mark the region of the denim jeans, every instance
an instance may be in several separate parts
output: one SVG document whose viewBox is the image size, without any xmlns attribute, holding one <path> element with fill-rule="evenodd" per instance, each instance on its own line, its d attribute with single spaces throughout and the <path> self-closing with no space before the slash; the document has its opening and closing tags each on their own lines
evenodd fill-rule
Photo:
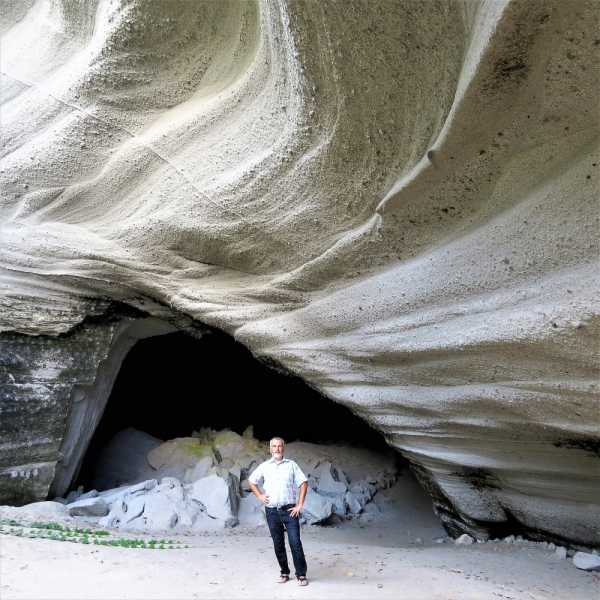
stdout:
<svg viewBox="0 0 600 600">
<path fill-rule="evenodd" d="M 287 531 L 288 537 L 288 541 L 292 554 L 295 570 L 296 577 L 305 576 L 307 571 L 307 567 L 300 536 L 299 518 L 291 516 L 288 510 L 295 505 L 291 504 L 276 508 L 266 507 L 265 512 L 267 521 L 273 541 L 275 553 L 280 566 L 282 575 L 289 575 L 290 573 L 284 539 L 284 531 Z"/>
</svg>

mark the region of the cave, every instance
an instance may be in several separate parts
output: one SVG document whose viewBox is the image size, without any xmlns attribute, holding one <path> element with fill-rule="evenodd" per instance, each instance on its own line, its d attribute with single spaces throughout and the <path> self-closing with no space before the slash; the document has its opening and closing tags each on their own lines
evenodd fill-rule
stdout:
<svg viewBox="0 0 600 600">
<path fill-rule="evenodd" d="M 325 397 L 299 378 L 258 361 L 247 348 L 223 332 L 214 329 L 199 339 L 182 332 L 175 332 L 138 340 L 123 361 L 102 415 L 71 488 L 83 487 L 88 490 L 98 453 L 116 433 L 130 426 L 163 440 L 190 436 L 193 430 L 208 426 L 219 430 L 228 428 L 240 435 L 251 424 L 254 428 L 254 437 L 266 441 L 277 435 L 288 441 L 298 440 L 323 444 L 346 443 L 394 453 L 400 461 L 402 456 L 387 445 L 383 436 L 347 408 Z"/>
</svg>

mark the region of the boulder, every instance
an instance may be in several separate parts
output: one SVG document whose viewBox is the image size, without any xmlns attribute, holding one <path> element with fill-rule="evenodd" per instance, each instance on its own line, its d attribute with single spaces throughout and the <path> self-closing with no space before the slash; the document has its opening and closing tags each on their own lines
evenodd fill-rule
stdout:
<svg viewBox="0 0 600 600">
<path fill-rule="evenodd" d="M 187 470 L 184 479 L 185 482 L 189 483 L 193 483 L 204 477 L 211 468 L 216 465 L 216 460 L 214 456 L 206 456 L 198 461 L 194 467 Z"/>
<path fill-rule="evenodd" d="M 600 557 L 596 555 L 588 553 L 582 552 L 577 552 L 573 558 L 573 564 L 579 569 L 587 571 L 600 571 Z"/>
<path fill-rule="evenodd" d="M 178 479 L 171 477 L 165 477 L 159 486 L 155 479 L 118 491 L 108 515 L 99 521 L 100 526 L 113 527 L 118 525 L 129 530 L 169 530 L 177 526 L 190 527 L 194 524 L 198 515 L 198 507 L 187 498 L 186 492 Z"/>
<path fill-rule="evenodd" d="M 214 467 L 209 471 L 205 477 L 195 482 L 189 494 L 190 499 L 198 504 L 203 512 L 208 516 L 214 519 L 218 519 L 224 521 L 227 526 L 233 526 L 238 523 L 237 515 L 238 511 L 237 486 L 237 482 L 233 476 L 225 470 L 218 467 Z"/>
<path fill-rule="evenodd" d="M 328 518 L 334 511 L 335 504 L 331 500 L 331 498 L 325 497 L 314 491 L 309 487 L 307 490 L 306 498 L 301 512 L 301 516 L 306 519 L 308 524 L 313 524 L 318 523 Z"/>
<path fill-rule="evenodd" d="M 105 500 L 100 497 L 95 497 L 93 498 L 81 499 L 68 505 L 68 511 L 71 516 L 96 517 L 103 517 L 109 514 L 109 507 Z"/>
<path fill-rule="evenodd" d="M 343 499 L 346 505 L 346 510 L 353 514 L 359 514 L 362 510 L 362 505 L 357 499 L 351 491 L 348 491 Z"/>
<path fill-rule="evenodd" d="M 172 476 L 181 480 L 185 479 L 188 469 L 193 469 L 202 458 L 215 459 L 214 448 L 209 444 L 200 445 L 198 438 L 176 438 L 162 444 L 149 453 L 147 459 L 152 468 L 156 470 L 156 476 Z"/>
<path fill-rule="evenodd" d="M 117 433 L 100 451 L 91 478 L 91 486 L 98 491 L 103 491 L 116 488 L 124 484 L 131 484 L 148 479 L 152 476 L 153 470 L 148 463 L 147 457 L 150 452 L 161 445 L 163 441 L 139 430 L 129 427 Z"/>
<path fill-rule="evenodd" d="M 317 490 L 319 494 L 333 498 L 342 500 L 348 490 L 348 486 L 343 475 L 340 478 L 340 472 L 331 463 L 326 462 L 321 469 L 318 484 Z"/>
<path fill-rule="evenodd" d="M 93 498 L 95 498 L 99 496 L 99 492 L 97 490 L 93 489 L 88 492 L 81 495 L 77 500 L 83 500 Z"/>
<path fill-rule="evenodd" d="M 238 507 L 238 518 L 241 525 L 246 525 L 254 527 L 263 525 L 266 523 L 264 506 L 256 496 L 252 493 L 247 496 L 240 499 Z"/>
<path fill-rule="evenodd" d="M 242 435 L 244 438 L 249 439 L 254 439 L 254 437 L 253 426 L 251 425 L 245 429 Z"/>
<path fill-rule="evenodd" d="M 56 517 L 69 516 L 68 508 L 63 504 L 51 501 L 43 501 L 29 504 L 19 508 L 19 512 L 25 513 L 29 515 L 48 517 Z"/>
<path fill-rule="evenodd" d="M 214 445 L 222 459 L 230 458 L 246 449 L 247 439 L 232 431 L 224 431 L 218 435 L 214 441 Z"/>
</svg>

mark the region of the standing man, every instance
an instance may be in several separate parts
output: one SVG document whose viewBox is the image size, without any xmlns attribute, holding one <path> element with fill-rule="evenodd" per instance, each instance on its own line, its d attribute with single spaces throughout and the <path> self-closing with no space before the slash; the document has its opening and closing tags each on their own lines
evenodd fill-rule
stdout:
<svg viewBox="0 0 600 600">
<path fill-rule="evenodd" d="M 292 554 L 297 579 L 300 586 L 309 585 L 306 577 L 307 567 L 300 536 L 299 516 L 307 493 L 308 480 L 295 461 L 283 457 L 284 447 L 284 442 L 282 438 L 276 437 L 270 441 L 270 450 L 272 458 L 258 466 L 248 479 L 251 488 L 254 493 L 266 506 L 265 512 L 267 521 L 273 541 L 275 553 L 281 569 L 281 575 L 277 583 L 287 583 L 290 573 L 284 539 L 284 530 L 288 535 L 288 540 Z M 257 485 L 263 478 L 265 493 L 261 493 Z M 298 501 L 296 494 L 296 488 L 300 488 Z"/>
</svg>

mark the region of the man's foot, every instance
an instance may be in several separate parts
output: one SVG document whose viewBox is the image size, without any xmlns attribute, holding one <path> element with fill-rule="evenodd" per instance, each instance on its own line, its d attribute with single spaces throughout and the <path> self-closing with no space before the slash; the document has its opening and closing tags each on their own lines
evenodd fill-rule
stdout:
<svg viewBox="0 0 600 600">
<path fill-rule="evenodd" d="M 287 583 L 289 580 L 289 575 L 287 574 L 281 574 L 279 578 L 278 583 Z"/>
<path fill-rule="evenodd" d="M 301 586 L 306 586 L 308 585 L 308 581 L 306 577 L 307 576 L 300 576 L 296 579 L 298 579 L 298 585 Z"/>
</svg>

